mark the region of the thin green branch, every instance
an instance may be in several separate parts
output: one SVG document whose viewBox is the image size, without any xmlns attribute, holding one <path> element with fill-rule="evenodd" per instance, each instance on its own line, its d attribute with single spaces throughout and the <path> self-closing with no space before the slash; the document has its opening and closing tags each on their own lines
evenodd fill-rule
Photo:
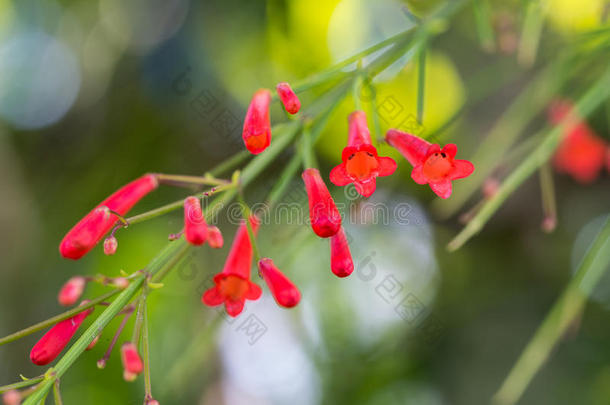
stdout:
<svg viewBox="0 0 610 405">
<path fill-rule="evenodd" d="M 61 380 L 57 379 L 54 384 L 53 387 L 53 393 L 55 405 L 63 405 L 63 401 L 61 396 L 60 387 L 60 381 Z"/>
<path fill-rule="evenodd" d="M 418 57 L 418 76 L 417 99 L 417 119 L 418 123 L 423 124 L 424 109 L 425 93 L 426 69 L 426 54 L 427 52 L 425 43 L 420 46 Z"/>
<path fill-rule="evenodd" d="M 29 379 L 15 383 L 10 384 L 2 386 L 0 386 L 0 394 L 12 390 L 16 390 L 34 385 L 40 382 L 44 379 L 44 375 L 40 376 Z"/>
<path fill-rule="evenodd" d="M 87 303 L 38 323 L 29 327 L 16 332 L 1 339 L 0 340 L 0 346 L 14 341 L 52 326 L 61 321 L 72 317 L 85 310 L 95 306 L 119 293 L 121 289 L 116 289 L 93 299 Z"/>
<path fill-rule="evenodd" d="M 562 124 L 551 129 L 546 137 L 534 151 L 504 180 L 497 193 L 486 202 L 478 213 L 466 226 L 448 245 L 448 249 L 452 251 L 459 248 L 482 229 L 489 219 L 512 193 L 533 173 L 550 158 L 559 143 L 560 137 L 566 126 L 564 120 Z M 575 105 L 580 116 L 586 117 L 610 95 L 610 67 Z"/>
<path fill-rule="evenodd" d="M 497 405 L 512 405 L 516 403 L 536 374 L 548 359 L 551 353 L 567 330 L 582 312 L 589 296 L 610 264 L 610 217 L 607 218 L 603 226 L 582 260 L 576 273 L 550 311 L 537 331 L 524 350 L 500 388 L 493 398 L 493 403 Z"/>
<path fill-rule="evenodd" d="M 477 33 L 482 46 L 484 50 L 491 52 L 495 50 L 495 42 L 496 44 L 494 29 L 492 25 L 492 15 L 489 0 L 474 0 L 474 4 L 473 4 Z"/>
<path fill-rule="evenodd" d="M 152 398 L 151 374 L 150 367 L 150 361 L 149 338 L 149 329 L 146 297 L 143 300 L 143 314 L 142 347 L 142 352 L 144 368 L 144 378 L 145 396 L 145 400 L 153 399 Z"/>
</svg>

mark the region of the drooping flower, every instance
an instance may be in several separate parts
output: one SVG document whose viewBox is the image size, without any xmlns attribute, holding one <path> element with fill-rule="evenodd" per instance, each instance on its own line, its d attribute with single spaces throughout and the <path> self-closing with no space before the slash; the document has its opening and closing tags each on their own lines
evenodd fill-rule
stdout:
<svg viewBox="0 0 610 405">
<path fill-rule="evenodd" d="M 350 275 L 354 271 L 354 266 L 348 242 L 343 227 L 330 239 L 331 263 L 331 271 L 337 276 L 342 278 Z"/>
<path fill-rule="evenodd" d="M 339 212 L 326 186 L 317 169 L 309 168 L 304 171 L 302 175 L 308 196 L 310 220 L 313 231 L 319 236 L 323 238 L 331 237 L 337 233 L 341 225 L 342 220 Z"/>
<path fill-rule="evenodd" d="M 277 85 L 276 88 L 279 97 L 287 112 L 291 114 L 296 114 L 300 109 L 301 105 L 300 101 L 288 83 L 282 82 Z"/>
<path fill-rule="evenodd" d="M 585 184 L 593 182 L 598 176 L 605 164 L 608 145 L 604 140 L 598 136 L 582 118 L 578 116 L 571 102 L 566 100 L 555 100 L 549 108 L 549 121 L 554 124 L 559 124 L 567 115 L 572 114 L 553 158 L 553 165 L 558 172 L 570 174 L 577 181 Z"/>
<path fill-rule="evenodd" d="M 74 335 L 84 320 L 93 311 L 92 307 L 72 317 L 59 322 L 55 325 L 35 344 L 30 353 L 30 358 L 33 363 L 37 365 L 46 365 L 55 359 L 62 351 Z"/>
<path fill-rule="evenodd" d="M 200 200 L 196 197 L 192 196 L 186 198 L 184 202 L 184 233 L 186 241 L 191 244 L 197 246 L 202 245 L 206 240 L 208 236 L 208 228 L 203 214 Z"/>
<path fill-rule="evenodd" d="M 265 150 L 269 145 L 271 140 L 271 128 L 269 111 L 269 107 L 271 100 L 271 92 L 266 89 L 259 89 L 254 95 L 247 111 L 244 123 L 243 132 L 242 136 L 246 147 L 252 154 L 258 154 Z"/>
<path fill-rule="evenodd" d="M 118 247 L 118 242 L 115 236 L 109 236 L 104 240 L 103 245 L 104 254 L 107 255 L 113 255 L 115 254 Z"/>
<path fill-rule="evenodd" d="M 460 160 L 454 159 L 457 152 L 457 146 L 454 144 L 447 144 L 441 149 L 438 144 L 432 144 L 423 139 L 413 135 L 405 133 L 395 129 L 390 129 L 386 135 L 386 139 L 390 145 L 394 147 L 408 160 L 413 167 L 411 176 L 415 182 L 422 185 L 429 184 L 430 188 L 440 197 L 444 199 L 448 198 L 452 192 L 452 181 L 469 176 L 474 170 L 474 165 L 470 162 L 466 160 Z"/>
<path fill-rule="evenodd" d="M 224 242 L 222 234 L 219 228 L 215 226 L 212 226 L 208 228 L 208 242 L 211 248 L 216 248 L 214 249 L 222 248 Z"/>
<path fill-rule="evenodd" d="M 368 197 L 373 194 L 376 188 L 376 178 L 379 176 L 388 176 L 395 172 L 397 166 L 395 161 L 389 157 L 379 157 L 376 148 L 372 145 L 369 131 L 366 120 L 366 114 L 362 111 L 356 111 L 349 115 L 349 129 L 348 142 L 342 153 L 342 163 L 334 168 L 330 174 L 330 179 L 332 183 L 338 186 L 344 186 L 353 183 L 358 193 L 366 197 Z"/>
<path fill-rule="evenodd" d="M 267 258 L 263 258 L 258 263 L 259 273 L 269 287 L 270 291 L 279 306 L 290 308 L 295 306 L 300 302 L 301 295 L 295 284 L 282 273 L 275 265 L 271 259 Z"/>
<path fill-rule="evenodd" d="M 81 296 L 83 292 L 86 285 L 86 279 L 81 276 L 76 276 L 69 279 L 62 287 L 58 295 L 58 302 L 63 306 L 70 306 L 77 302 Z"/>
<path fill-rule="evenodd" d="M 126 214 L 138 201 L 150 192 L 157 188 L 158 184 L 156 176 L 152 174 L 148 174 L 135 180 L 121 188 L 103 201 L 95 208 L 75 225 L 65 236 L 60 244 L 59 250 L 63 257 L 76 260 L 80 258 L 90 251 L 112 228 L 118 220 L 116 216 L 111 214 L 110 209 L 122 216 Z"/>
<path fill-rule="evenodd" d="M 139 353 L 134 343 L 130 342 L 125 342 L 121 347 L 121 358 L 124 371 L 123 375 L 125 380 L 130 382 L 135 380 L 139 374 L 143 372 L 143 363 Z"/>
<path fill-rule="evenodd" d="M 256 300 L 261 297 L 262 292 L 261 288 L 250 280 L 250 272 L 253 254 L 252 245 L 249 236 L 246 222 L 242 221 L 233 242 L 222 272 L 215 275 L 213 279 L 215 285 L 204 293 L 202 297 L 202 302 L 209 306 L 216 306 L 224 303 L 227 313 L 231 316 L 235 317 L 241 313 L 245 304 L 245 300 Z M 250 222 L 255 234 L 260 223 L 256 217 L 250 216 Z"/>
</svg>

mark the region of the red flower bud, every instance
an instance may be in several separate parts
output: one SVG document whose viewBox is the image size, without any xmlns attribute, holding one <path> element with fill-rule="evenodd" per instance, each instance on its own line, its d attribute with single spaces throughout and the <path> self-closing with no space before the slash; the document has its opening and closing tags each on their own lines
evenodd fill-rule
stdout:
<svg viewBox="0 0 610 405">
<path fill-rule="evenodd" d="M 348 242 L 343 228 L 341 227 L 337 234 L 332 237 L 330 241 L 331 259 L 331 269 L 334 274 L 339 277 L 347 277 L 353 272 L 354 266 Z"/>
<path fill-rule="evenodd" d="M 22 396 L 20 392 L 16 390 L 9 390 L 4 393 L 2 397 L 4 405 L 20 405 L 21 403 Z"/>
<path fill-rule="evenodd" d="M 272 259 L 264 258 L 258 262 L 259 271 L 261 276 L 265 281 L 278 305 L 288 308 L 294 307 L 299 303 L 301 296 L 299 291 L 292 281 L 287 278 L 273 263 Z"/>
<path fill-rule="evenodd" d="M 100 336 L 99 334 L 95 336 L 95 337 L 87 347 L 88 348 L 84 349 L 88 351 L 91 350 L 95 347 L 98 342 L 100 338 Z"/>
<path fill-rule="evenodd" d="M 111 284 L 118 288 L 123 289 L 127 288 L 129 285 L 129 281 L 127 278 L 123 277 L 116 277 L 111 280 Z"/>
<path fill-rule="evenodd" d="M 269 107 L 271 100 L 271 92 L 266 89 L 261 89 L 256 92 L 253 97 L 246 114 L 243 130 L 243 138 L 246 148 L 253 154 L 258 154 L 265 150 L 269 145 L 271 140 L 271 128 L 269 111 Z"/>
<path fill-rule="evenodd" d="M 300 101 L 288 83 L 282 82 L 277 85 L 276 88 L 279 97 L 287 112 L 291 114 L 296 114 L 300 109 L 301 105 Z"/>
<path fill-rule="evenodd" d="M 261 288 L 250 280 L 250 270 L 253 254 L 253 250 L 246 223 L 242 221 L 233 242 L 222 272 L 215 275 L 213 280 L 215 285 L 204 293 L 202 297 L 202 302 L 209 306 L 216 306 L 224 303 L 227 313 L 231 316 L 235 317 L 241 313 L 245 304 L 245 300 L 256 300 L 261 297 L 262 292 Z M 259 225 L 259 220 L 254 216 L 250 216 L 250 222 L 255 233 Z"/>
<path fill-rule="evenodd" d="M 81 296 L 83 292 L 86 285 L 86 278 L 79 276 L 75 276 L 77 277 L 73 277 L 66 282 L 61 289 L 58 295 L 58 302 L 63 306 L 70 306 L 77 302 Z"/>
<path fill-rule="evenodd" d="M 206 240 L 208 236 L 208 228 L 203 214 L 200 200 L 196 197 L 192 196 L 186 198 L 184 202 L 184 232 L 187 242 L 196 246 L 202 245 Z"/>
<path fill-rule="evenodd" d="M 325 238 L 335 235 L 338 231 L 341 225 L 341 216 L 328 190 L 317 169 L 309 168 L 304 171 L 302 175 L 308 196 L 310 217 L 311 225 L 314 232 L 319 236 Z"/>
<path fill-rule="evenodd" d="M 77 314 L 71 318 L 61 321 L 54 326 L 35 344 L 30 353 L 30 358 L 33 363 L 37 365 L 46 365 L 55 359 L 62 351 L 69 342 L 84 320 L 93 311 L 93 307 Z"/>
<path fill-rule="evenodd" d="M 141 358 L 135 345 L 131 342 L 127 342 L 122 345 L 121 350 L 121 358 L 124 370 L 124 379 L 127 381 L 134 381 L 137 377 L 143 370 L 143 363 Z"/>
<path fill-rule="evenodd" d="M 103 243 L 103 248 L 105 256 L 106 255 L 113 255 L 115 254 L 118 247 L 118 242 L 116 238 L 117 237 L 111 236 L 105 239 Z"/>
<path fill-rule="evenodd" d="M 66 234 L 61 243 L 59 249 L 62 256 L 68 258 L 76 260 L 80 258 L 90 251 L 112 228 L 118 220 L 117 216 L 110 214 L 109 209 L 121 215 L 125 215 L 140 199 L 153 190 L 157 188 L 158 184 L 156 177 L 150 174 L 135 180 L 124 186 L 107 198 L 82 219 Z"/>
<path fill-rule="evenodd" d="M 212 226 L 208 228 L 208 242 L 211 248 L 222 248 L 224 242 L 223 241 L 223 237 L 221 232 L 219 228 L 215 226 Z"/>
</svg>

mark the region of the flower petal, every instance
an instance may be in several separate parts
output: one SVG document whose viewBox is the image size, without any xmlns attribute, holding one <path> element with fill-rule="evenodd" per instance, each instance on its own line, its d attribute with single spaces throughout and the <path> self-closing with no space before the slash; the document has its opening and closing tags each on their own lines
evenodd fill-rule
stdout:
<svg viewBox="0 0 610 405">
<path fill-rule="evenodd" d="M 423 185 L 428 183 L 427 179 L 423 173 L 423 167 L 424 166 L 420 165 L 415 167 L 414 168 L 411 173 L 411 176 L 414 181 L 418 184 Z"/>
<path fill-rule="evenodd" d="M 369 197 L 370 196 L 375 192 L 376 188 L 376 179 L 377 178 L 373 177 L 368 180 L 369 181 L 363 182 L 357 182 L 359 181 L 354 182 L 354 185 L 358 193 L 365 197 Z"/>
<path fill-rule="evenodd" d="M 249 289 L 246 294 L 244 298 L 251 300 L 256 300 L 260 298 L 262 294 L 262 289 L 256 284 L 250 281 L 249 285 Z"/>
<path fill-rule="evenodd" d="M 344 186 L 350 184 L 352 181 L 348 175 L 346 169 L 345 165 L 346 164 L 342 163 L 331 170 L 330 175 L 330 180 L 334 185 L 339 186 Z"/>
<path fill-rule="evenodd" d="M 474 169 L 474 165 L 470 162 L 466 160 L 454 160 L 453 165 L 453 169 L 449 175 L 449 179 L 452 180 L 463 178 L 468 176 L 473 173 Z"/>
<path fill-rule="evenodd" d="M 445 153 L 446 154 L 451 158 L 453 158 L 456 156 L 457 152 L 457 146 L 454 144 L 447 144 L 442 148 L 441 152 Z"/>
<path fill-rule="evenodd" d="M 210 306 L 216 306 L 222 304 L 224 300 L 222 296 L 219 292 L 216 286 L 215 286 L 205 291 L 205 292 L 202 297 L 202 302 L 207 305 Z"/>
<path fill-rule="evenodd" d="M 429 184 L 432 190 L 440 197 L 444 199 L 448 198 L 451 195 L 452 191 L 452 185 L 450 180 L 444 180 L 439 182 L 429 183 Z"/>
<path fill-rule="evenodd" d="M 239 315 L 243 310 L 245 303 L 245 299 L 240 299 L 242 300 L 227 300 L 225 303 L 225 308 L 229 316 L 235 317 Z"/>
<path fill-rule="evenodd" d="M 378 171 L 378 176 L 388 176 L 394 173 L 397 167 L 397 165 L 393 158 L 387 157 L 378 157 L 377 160 L 379 164 Z"/>
<path fill-rule="evenodd" d="M 426 152 L 426 157 L 428 157 L 433 154 L 439 152 L 441 152 L 441 149 L 439 145 L 437 144 L 431 144 L 428 148 Z"/>
<path fill-rule="evenodd" d="M 397 149 L 409 162 L 413 166 L 422 165 L 427 156 L 426 153 L 431 144 L 425 140 L 416 136 L 394 129 L 390 129 L 386 135 L 386 139 L 390 145 Z"/>
</svg>

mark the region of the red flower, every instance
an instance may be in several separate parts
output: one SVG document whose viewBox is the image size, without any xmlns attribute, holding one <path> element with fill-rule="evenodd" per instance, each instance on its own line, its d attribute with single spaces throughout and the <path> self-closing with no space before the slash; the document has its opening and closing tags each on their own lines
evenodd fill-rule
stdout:
<svg viewBox="0 0 610 405">
<path fill-rule="evenodd" d="M 208 228 L 202 210 L 201 204 L 199 198 L 192 196 L 186 198 L 184 202 L 184 232 L 187 242 L 196 246 L 202 245 L 206 240 L 208 236 Z"/>
<path fill-rule="evenodd" d="M 264 258 L 258 261 L 259 273 L 266 283 L 278 305 L 288 308 L 294 307 L 299 303 L 301 296 L 299 291 L 292 281 L 287 278 L 273 263 L 272 259 Z"/>
<path fill-rule="evenodd" d="M 246 114 L 243 130 L 243 138 L 246 148 L 253 154 L 258 154 L 265 150 L 269 145 L 271 140 L 271 128 L 269 111 L 269 107 L 271 100 L 271 92 L 266 89 L 261 89 L 254 94 Z"/>
<path fill-rule="evenodd" d="M 353 272 L 354 266 L 348 242 L 343 228 L 341 227 L 338 233 L 332 237 L 330 241 L 331 259 L 331 269 L 334 274 L 339 277 L 347 277 Z"/>
<path fill-rule="evenodd" d="M 366 114 L 362 111 L 356 111 L 349 115 L 349 131 L 347 147 L 344 148 L 342 154 L 342 163 L 334 168 L 330 174 L 330 179 L 332 183 L 338 186 L 344 186 L 353 183 L 358 193 L 366 197 L 368 197 L 373 194 L 376 188 L 376 177 L 381 176 L 388 176 L 395 172 L 397 166 L 395 161 L 389 157 L 379 157 L 376 148 L 372 145 L 369 131 L 366 120 Z"/>
<path fill-rule="evenodd" d="M 314 232 L 319 236 L 323 238 L 331 237 L 337 233 L 341 225 L 341 216 L 328 190 L 317 169 L 309 168 L 304 171 L 302 175 L 308 196 L 310 217 L 311 225 Z"/>
<path fill-rule="evenodd" d="M 4 393 L 2 397 L 3 403 L 5 405 L 20 405 L 21 403 L 22 396 L 20 392 L 16 390 L 12 389 L 5 392 Z"/>
<path fill-rule="evenodd" d="M 607 157 L 607 143 L 601 138 L 590 128 L 586 122 L 576 115 L 572 103 L 566 100 L 555 100 L 549 109 L 549 120 L 554 124 L 559 124 L 567 114 L 573 114 L 553 158 L 553 162 L 554 166 L 557 171 L 569 174 L 576 180 L 582 183 L 591 183 L 598 177 L 599 173 L 603 168 Z"/>
<path fill-rule="evenodd" d="M 112 228 L 118 220 L 116 216 L 111 214 L 109 209 L 121 215 L 125 215 L 140 199 L 153 190 L 157 188 L 158 184 L 155 175 L 148 174 L 124 186 L 107 198 L 82 219 L 66 234 L 61 243 L 59 249 L 62 256 L 68 258 L 76 260 L 80 258 L 90 251 Z"/>
<path fill-rule="evenodd" d="M 424 185 L 429 184 L 432 190 L 440 197 L 446 199 L 452 194 L 452 181 L 458 179 L 467 177 L 474 171 L 474 167 L 472 163 L 466 160 L 454 160 L 458 147 L 454 144 L 447 144 L 441 149 L 439 145 L 430 143 L 416 136 L 399 131 L 391 128 L 387 133 L 386 138 L 389 144 L 396 148 L 411 164 L 414 167 L 411 176 L 416 183 Z"/>
<path fill-rule="evenodd" d="M 208 228 L 208 242 L 211 248 L 222 248 L 223 244 L 224 243 L 222 234 L 219 228 L 215 226 L 212 226 Z"/>
<path fill-rule="evenodd" d="M 58 295 L 58 302 L 63 306 L 70 306 L 74 304 L 81 296 L 84 290 L 86 283 L 86 278 L 79 276 L 75 276 L 68 280 L 63 286 L 60 291 Z"/>
<path fill-rule="evenodd" d="M 246 223 L 243 220 L 235 237 L 223 269 L 221 273 L 216 274 L 213 279 L 215 286 L 206 291 L 202 297 L 203 303 L 209 306 L 216 306 L 224 303 L 227 313 L 231 316 L 235 317 L 241 313 L 245 304 L 245 299 L 256 300 L 261 296 L 262 292 L 261 288 L 250 280 L 250 271 L 253 253 Z M 253 228 L 256 233 L 259 224 L 258 220 L 252 215 L 250 222 Z"/>
<path fill-rule="evenodd" d="M 121 347 L 121 358 L 124 370 L 124 379 L 127 381 L 134 381 L 137 377 L 143 370 L 143 364 L 142 360 L 134 343 L 130 342 L 125 342 Z"/>
<path fill-rule="evenodd" d="M 37 365 L 46 365 L 55 359 L 61 352 L 69 342 L 84 320 L 94 310 L 91 308 L 79 313 L 71 318 L 61 321 L 55 325 L 35 344 L 30 353 L 30 358 L 33 363 Z"/>
<path fill-rule="evenodd" d="M 301 104 L 298 98 L 288 83 L 282 82 L 277 85 L 276 88 L 279 97 L 287 112 L 291 114 L 296 114 L 300 110 Z"/>
<path fill-rule="evenodd" d="M 115 254 L 118 247 L 118 242 L 116 238 L 117 237 L 111 236 L 105 239 L 103 243 L 103 248 L 105 256 L 106 255 L 113 255 Z"/>
</svg>

